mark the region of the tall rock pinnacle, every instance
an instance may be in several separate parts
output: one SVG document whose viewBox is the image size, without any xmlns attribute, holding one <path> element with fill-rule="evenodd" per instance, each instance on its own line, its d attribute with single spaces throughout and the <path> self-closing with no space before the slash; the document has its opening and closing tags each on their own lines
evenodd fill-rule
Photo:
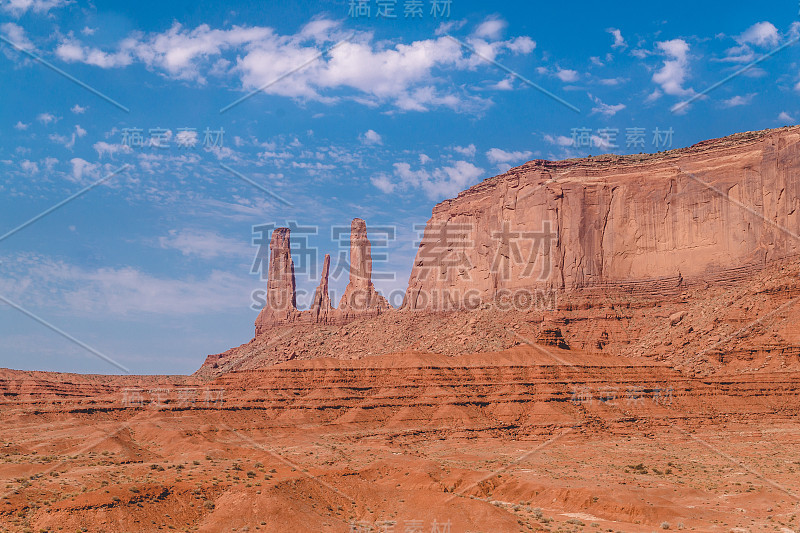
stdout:
<svg viewBox="0 0 800 533">
<path fill-rule="evenodd" d="M 355 217 L 351 224 L 350 251 L 350 278 L 337 310 L 341 315 L 341 319 L 348 320 L 361 315 L 377 315 L 391 308 L 385 298 L 376 291 L 371 280 L 372 270 L 371 244 L 367 236 L 366 221 Z"/>
<path fill-rule="evenodd" d="M 367 236 L 366 221 L 357 218 L 351 222 L 350 255 L 350 272 L 349 283 L 341 300 L 339 308 L 333 308 L 329 291 L 330 254 L 325 255 L 321 278 L 308 311 L 298 311 L 296 304 L 296 290 L 293 260 L 291 256 L 290 228 L 278 228 L 274 230 L 270 240 L 270 252 L 266 298 L 266 302 L 255 323 L 257 336 L 267 333 L 272 327 L 295 323 L 341 324 L 362 316 L 375 316 L 392 308 L 385 299 L 377 292 L 371 280 L 372 270 L 371 244 Z"/>
<path fill-rule="evenodd" d="M 332 306 L 329 293 L 329 283 L 328 285 L 330 262 L 330 255 L 326 254 L 324 260 L 322 272 L 319 285 L 316 290 L 314 296 L 311 306 L 311 318 L 312 322 L 321 323 L 327 323 L 331 320 Z"/>
<path fill-rule="evenodd" d="M 296 293 L 294 267 L 290 247 L 290 228 L 278 228 L 273 231 L 270 242 L 270 254 L 265 307 L 261 311 L 256 321 L 256 335 L 264 333 L 268 327 L 277 323 L 286 323 L 295 321 L 299 313 L 296 307 Z"/>
</svg>

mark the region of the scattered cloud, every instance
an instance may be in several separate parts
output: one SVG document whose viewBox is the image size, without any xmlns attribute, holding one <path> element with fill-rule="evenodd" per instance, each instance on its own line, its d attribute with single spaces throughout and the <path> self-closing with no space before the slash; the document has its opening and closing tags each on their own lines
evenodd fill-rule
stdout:
<svg viewBox="0 0 800 533">
<path fill-rule="evenodd" d="M 16 45 L 26 50 L 32 50 L 34 47 L 31 41 L 27 37 L 23 28 L 15 23 L 9 22 L 7 23 L 0 24 L 0 33 L 4 34 L 8 39 Z"/>
<path fill-rule="evenodd" d="M 250 258 L 253 254 L 252 248 L 248 243 L 222 236 L 213 231 L 193 229 L 185 229 L 181 230 L 170 230 L 168 235 L 157 238 L 159 245 L 162 249 L 175 249 L 185 256 L 194 256 L 204 259 L 210 259 L 221 257 Z"/>
<path fill-rule="evenodd" d="M 9 296 L 32 304 L 58 308 L 83 316 L 89 312 L 106 316 L 125 316 L 147 314 L 178 317 L 245 308 L 250 302 L 250 295 L 257 282 L 248 276 L 214 270 L 204 277 L 189 276 L 177 278 L 159 277 L 134 267 L 107 267 L 96 269 L 79 266 L 49 257 L 39 256 L 2 263 L 6 270 L 13 264 L 17 271 L 4 273 L 4 278 L 14 280 L 7 286 Z"/>
<path fill-rule="evenodd" d="M 70 162 L 72 169 L 72 177 L 74 181 L 80 183 L 84 181 L 84 178 L 97 179 L 99 174 L 100 165 L 95 163 L 91 163 L 81 158 L 72 158 Z"/>
<path fill-rule="evenodd" d="M 476 152 L 476 147 L 473 143 L 465 147 L 459 146 L 454 146 L 453 149 L 456 152 L 462 155 L 470 158 L 475 156 Z"/>
<path fill-rule="evenodd" d="M 627 45 L 619 29 L 612 28 L 608 28 L 606 31 L 612 35 L 614 39 L 614 43 L 612 44 L 612 48 L 620 48 L 624 49 Z"/>
<path fill-rule="evenodd" d="M 543 136 L 543 137 L 546 142 L 562 147 L 569 147 L 574 145 L 573 138 L 561 135 L 555 136 L 547 134 Z"/>
<path fill-rule="evenodd" d="M 723 107 L 734 107 L 746 105 L 750 103 L 756 94 L 757 93 L 752 93 L 743 96 L 737 95 L 723 101 L 722 103 Z"/>
<path fill-rule="evenodd" d="M 396 188 L 396 186 L 392 181 L 390 177 L 383 173 L 371 177 L 371 183 L 385 194 L 390 194 L 394 192 Z"/>
<path fill-rule="evenodd" d="M 490 163 L 495 164 L 500 171 L 504 172 L 512 167 L 511 163 L 520 164 L 527 162 L 534 153 L 530 151 L 507 151 L 497 148 L 492 148 L 486 152 L 486 156 Z"/>
<path fill-rule="evenodd" d="M 779 41 L 779 36 L 777 28 L 770 22 L 764 21 L 755 24 L 750 27 L 736 39 L 741 44 L 750 44 L 762 47 L 768 46 L 772 47 L 777 45 Z"/>
<path fill-rule="evenodd" d="M 433 107 L 450 108 L 457 111 L 474 111 L 487 106 L 491 102 L 477 96 L 465 96 L 463 88 L 448 84 L 442 74 L 492 66 L 445 36 L 406 43 L 373 42 L 372 32 L 357 31 L 349 41 L 341 41 L 352 32 L 345 31 L 341 21 L 318 19 L 310 22 L 293 35 L 279 35 L 270 27 L 234 27 L 223 29 L 214 29 L 204 24 L 190 30 L 177 23 L 165 32 L 144 35 L 135 33 L 119 41 L 115 50 L 108 51 L 82 44 L 71 35 L 61 41 L 56 50 L 57 57 L 67 62 L 80 62 L 103 68 L 121 68 L 137 62 L 170 78 L 206 83 L 209 76 L 232 76 L 239 81 L 243 90 L 261 88 L 266 93 L 302 99 L 315 100 L 331 104 L 345 97 L 371 107 L 387 102 L 404 111 L 425 111 Z M 496 18 L 482 22 L 468 40 L 481 56 L 494 59 L 503 53 L 528 54 L 535 48 L 535 42 L 525 35 L 504 41 L 498 40 L 505 23 Z M 329 96 L 325 93 L 339 89 L 351 89 L 357 94 Z M 334 43 L 340 44 L 320 59 L 319 52 Z M 305 68 L 288 77 L 281 76 L 305 64 Z"/>
<path fill-rule="evenodd" d="M 84 107 L 77 104 L 76 104 L 70 109 L 72 113 L 77 114 L 83 114 L 88 109 L 88 105 Z"/>
<path fill-rule="evenodd" d="M 656 44 L 659 50 L 668 57 L 664 61 L 662 68 L 653 74 L 652 80 L 661 87 L 661 90 L 666 94 L 676 96 L 688 96 L 694 94 L 694 91 L 683 87 L 688 73 L 688 53 L 690 48 L 688 43 L 682 39 L 673 39 L 673 40 L 657 42 Z"/>
<path fill-rule="evenodd" d="M 39 169 L 37 163 L 26 160 L 22 160 L 20 163 L 20 167 L 25 173 L 29 174 L 33 174 L 38 173 Z"/>
<path fill-rule="evenodd" d="M 589 98 L 597 105 L 592 108 L 591 114 L 599 113 L 609 117 L 613 116 L 620 111 L 627 107 L 622 103 L 614 105 L 607 104 L 601 101 L 600 97 L 595 97 L 589 93 Z"/>
<path fill-rule="evenodd" d="M 379 145 L 383 143 L 381 135 L 369 128 L 364 134 L 360 135 L 360 140 L 363 144 L 370 145 Z"/>
<path fill-rule="evenodd" d="M 98 158 L 101 159 L 106 155 L 108 155 L 112 157 L 118 153 L 129 153 L 133 150 L 130 146 L 121 144 L 112 144 L 101 141 L 94 144 L 93 147 L 98 154 Z"/>
<path fill-rule="evenodd" d="M 409 163 L 394 163 L 394 182 L 388 175 L 380 174 L 371 179 L 372 184 L 383 192 L 389 194 L 397 190 L 422 190 L 428 198 L 434 201 L 449 197 L 453 197 L 463 190 L 476 183 L 479 177 L 483 175 L 484 170 L 466 161 L 459 160 L 445 166 L 429 171 L 425 169 L 413 170 Z"/>
<path fill-rule="evenodd" d="M 495 40 L 499 39 L 507 26 L 507 22 L 504 20 L 496 18 L 488 18 L 477 27 L 474 33 L 476 37 Z"/>
<path fill-rule="evenodd" d="M 579 79 L 579 75 L 577 71 L 568 69 L 558 69 L 555 74 L 562 82 L 569 83 L 577 81 Z"/>
<path fill-rule="evenodd" d="M 0 10 L 7 12 L 16 17 L 20 17 L 29 11 L 39 14 L 47 13 L 51 9 L 65 6 L 71 3 L 71 0 L 0 0 Z"/>
<path fill-rule="evenodd" d="M 52 123 L 56 123 L 61 118 L 49 113 L 42 113 L 37 116 L 37 120 L 43 124 L 48 125 Z"/>
<path fill-rule="evenodd" d="M 778 116 L 778 121 L 783 123 L 790 124 L 794 124 L 796 120 L 785 111 L 782 111 Z"/>
<path fill-rule="evenodd" d="M 23 131 L 27 130 L 30 124 L 27 124 L 20 121 L 19 121 L 15 124 L 14 128 L 18 130 Z"/>
</svg>

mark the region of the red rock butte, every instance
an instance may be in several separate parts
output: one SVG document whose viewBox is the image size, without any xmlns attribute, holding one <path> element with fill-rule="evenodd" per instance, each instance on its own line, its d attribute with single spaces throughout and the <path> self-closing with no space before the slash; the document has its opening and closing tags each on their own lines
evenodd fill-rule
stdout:
<svg viewBox="0 0 800 533">
<path fill-rule="evenodd" d="M 349 283 L 338 307 L 333 309 L 328 290 L 329 256 L 309 311 L 298 311 L 295 302 L 295 283 L 288 228 L 275 229 L 271 240 L 266 304 L 256 321 L 255 337 L 250 343 L 208 358 L 199 374 L 262 366 L 288 359 L 322 357 L 359 357 L 423 348 L 454 355 L 489 349 L 507 349 L 516 344 L 491 323 L 486 330 L 496 341 L 450 347 L 411 315 L 428 315 L 426 326 L 440 312 L 510 310 L 498 324 L 514 321 L 522 313 L 541 325 L 532 333 L 535 339 L 558 330 L 569 345 L 618 353 L 645 353 L 636 322 L 608 322 L 600 309 L 615 297 L 632 297 L 667 304 L 693 288 L 724 285 L 747 280 L 763 270 L 797 256 L 800 246 L 800 126 L 780 129 L 741 133 L 662 153 L 624 156 L 609 155 L 561 161 L 535 160 L 488 179 L 435 206 L 416 255 L 402 306 L 394 310 L 373 287 L 371 249 L 364 220 L 354 219 L 351 226 Z M 579 321 L 569 315 L 573 306 L 585 308 Z M 363 326 L 350 333 L 340 327 L 356 321 Z M 458 314 L 449 318 L 449 323 L 471 320 Z M 355 343 L 363 330 L 363 344 Z M 370 334 L 382 342 L 368 342 Z M 311 332 L 326 332 L 325 339 Z"/>
</svg>

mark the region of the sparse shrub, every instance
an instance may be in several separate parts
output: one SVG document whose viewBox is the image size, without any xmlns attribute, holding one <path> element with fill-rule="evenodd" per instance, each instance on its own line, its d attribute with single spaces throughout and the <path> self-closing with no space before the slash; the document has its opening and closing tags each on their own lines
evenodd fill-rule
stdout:
<svg viewBox="0 0 800 533">
<path fill-rule="evenodd" d="M 661 528 L 666 530 L 670 529 L 670 525 L 667 521 L 661 523 Z"/>
</svg>

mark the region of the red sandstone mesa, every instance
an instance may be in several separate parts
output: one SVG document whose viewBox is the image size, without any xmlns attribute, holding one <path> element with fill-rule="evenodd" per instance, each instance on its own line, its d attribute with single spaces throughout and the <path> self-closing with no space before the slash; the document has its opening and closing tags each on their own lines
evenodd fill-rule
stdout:
<svg viewBox="0 0 800 533">
<path fill-rule="evenodd" d="M 499 291 L 538 288 L 567 292 L 588 287 L 627 286 L 636 291 L 673 292 L 681 285 L 695 281 L 710 281 L 735 268 L 753 267 L 800 252 L 800 214 L 800 126 L 770 130 L 742 133 L 659 154 L 620 156 L 612 155 L 561 161 L 535 160 L 488 179 L 435 206 L 413 266 L 403 307 L 412 310 L 440 310 L 442 299 L 430 297 L 439 293 L 462 298 L 470 291 L 479 291 L 482 301 L 494 301 Z"/>
<path fill-rule="evenodd" d="M 273 236 L 270 269 L 278 282 L 268 284 L 270 301 L 256 321 L 256 336 L 250 343 L 209 357 L 198 373 L 211 374 L 264 366 L 291 359 L 325 357 L 358 358 L 407 350 L 420 350 L 452 355 L 507 349 L 523 341 L 509 329 L 529 339 L 549 340 L 547 329 L 560 329 L 564 342 L 573 349 L 668 358 L 696 369 L 711 370 L 710 355 L 721 361 L 736 360 L 728 352 L 754 358 L 791 356 L 799 351 L 788 323 L 753 340 L 716 345 L 760 313 L 772 311 L 797 289 L 784 268 L 800 250 L 800 126 L 738 134 L 659 154 L 597 157 L 553 162 L 536 160 L 485 181 L 435 206 L 416 256 L 402 310 L 392 310 L 371 284 L 371 255 L 364 222 L 356 219 L 352 225 L 350 282 L 337 310 L 331 306 L 325 271 L 309 312 L 295 309 L 288 229 Z M 497 313 L 491 310 L 504 292 L 540 290 L 558 295 L 558 304 Z M 461 314 L 433 315 L 461 297 L 470 301 Z M 757 285 L 770 286 L 775 303 Z M 689 312 L 682 321 L 669 316 Z M 723 292 L 738 285 L 743 292 Z"/>
</svg>

